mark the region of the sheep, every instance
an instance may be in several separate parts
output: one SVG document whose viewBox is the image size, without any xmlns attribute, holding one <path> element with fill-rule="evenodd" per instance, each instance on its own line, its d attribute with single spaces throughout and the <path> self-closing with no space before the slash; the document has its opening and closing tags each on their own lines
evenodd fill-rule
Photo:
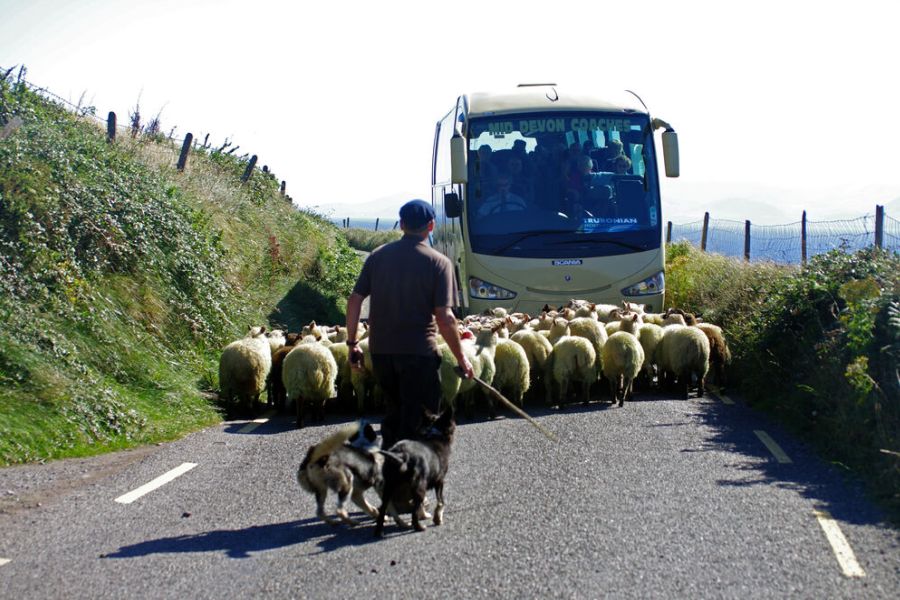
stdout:
<svg viewBox="0 0 900 600">
<path fill-rule="evenodd" d="M 705 389 L 705 378 L 709 367 L 710 345 L 707 335 L 700 329 L 683 325 L 673 324 L 664 328 L 664 334 L 657 347 L 656 357 L 660 373 L 661 382 L 664 383 L 672 378 L 677 378 L 678 390 L 684 399 L 688 399 L 688 391 L 693 375 L 697 375 L 698 383 L 698 397 L 703 396 Z"/>
<path fill-rule="evenodd" d="M 275 351 L 282 347 L 286 344 L 286 339 L 283 331 L 278 329 L 266 332 L 266 336 L 268 340 L 272 354 L 274 355 Z"/>
<path fill-rule="evenodd" d="M 596 308 L 598 304 L 592 303 L 585 303 L 575 308 L 575 318 L 590 318 L 594 320 L 598 320 L 598 314 Z"/>
<path fill-rule="evenodd" d="M 267 379 L 267 383 L 266 387 L 268 404 L 272 406 L 279 411 L 284 410 L 286 403 L 286 392 L 282 378 L 284 360 L 287 355 L 293 348 L 294 344 L 283 346 L 277 349 L 272 356 L 272 365 Z"/>
<path fill-rule="evenodd" d="M 644 361 L 644 351 L 635 334 L 622 330 L 611 335 L 604 345 L 602 351 L 602 370 L 605 377 L 609 380 L 613 402 L 622 407 L 626 399 L 631 401 L 633 381 L 639 374 Z M 635 322 L 639 315 L 634 315 Z"/>
<path fill-rule="evenodd" d="M 517 343 L 507 339 L 501 339 L 496 347 L 494 359 L 496 369 L 493 382 L 493 386 L 503 393 L 510 392 L 510 399 L 519 406 L 523 406 L 523 396 L 530 386 L 530 375 L 528 358 L 524 349 Z"/>
<path fill-rule="evenodd" d="M 567 400 L 569 383 L 581 383 L 583 400 L 587 404 L 590 399 L 590 387 L 598 379 L 598 373 L 596 369 L 597 359 L 593 345 L 585 338 L 577 336 L 563 336 L 555 344 L 548 360 L 546 381 L 547 403 L 552 404 L 555 398 L 560 405 Z M 554 390 L 558 390 L 558 394 L 554 394 Z"/>
<path fill-rule="evenodd" d="M 265 335 L 265 327 L 250 327 L 247 336 L 228 344 L 223 350 L 220 358 L 219 369 L 220 398 L 226 402 L 236 398 L 241 409 L 253 414 L 260 395 L 265 388 L 266 381 L 272 362 L 272 355 L 268 340 Z"/>
<path fill-rule="evenodd" d="M 709 358 L 710 368 L 713 372 L 715 377 L 716 383 L 720 388 L 724 388 L 726 381 L 725 367 L 731 360 L 731 354 L 723 333 L 722 329 L 718 326 L 708 323 L 699 322 L 695 326 L 705 333 L 710 343 L 710 353 Z"/>
<path fill-rule="evenodd" d="M 466 341 L 462 345 L 463 351 L 472 364 L 475 375 L 487 384 L 492 384 L 496 372 L 495 357 L 496 348 L 499 339 L 495 331 L 491 329 L 483 329 L 476 334 L 474 343 Z M 466 397 L 466 413 L 471 418 L 473 410 L 473 400 L 477 385 L 474 381 L 467 379 L 460 382 L 460 393 Z M 488 409 L 490 418 L 495 418 L 496 414 L 493 397 L 488 396 Z"/>
<path fill-rule="evenodd" d="M 657 347 L 664 333 L 664 329 L 659 325 L 645 322 L 638 332 L 638 339 L 644 351 L 644 359 L 642 369 L 643 376 L 642 380 L 646 380 L 648 388 L 652 384 L 654 377 L 654 367 L 657 363 L 655 356 Z"/>
<path fill-rule="evenodd" d="M 565 318 L 557 317 L 553 321 L 547 334 L 548 340 L 553 346 L 561 337 L 570 335 L 570 331 L 568 322 Z"/>
<path fill-rule="evenodd" d="M 359 340 L 359 348 L 363 353 L 363 362 L 361 368 L 351 369 L 351 382 L 357 401 L 357 410 L 361 415 L 364 411 L 367 403 L 374 404 L 380 395 L 380 388 L 377 388 L 369 345 L 369 338 Z"/>
<path fill-rule="evenodd" d="M 608 337 L 605 327 L 596 320 L 589 317 L 577 317 L 568 323 L 570 335 L 583 337 L 591 341 L 599 358 L 601 348 Z"/>
<path fill-rule="evenodd" d="M 535 387 L 537 386 L 538 382 L 544 379 L 546 367 L 548 360 L 553 348 L 548 339 L 536 331 L 525 329 L 517 332 L 512 335 L 510 339 L 514 342 L 518 343 L 524 350 L 529 364 L 529 372 Z"/>
<path fill-rule="evenodd" d="M 324 416 L 324 406 L 327 401 L 336 396 L 335 384 L 338 372 L 337 364 L 331 352 L 324 346 L 315 342 L 305 341 L 296 345 L 285 358 L 283 364 L 282 378 L 286 391 L 288 402 L 292 401 L 296 403 L 297 426 L 302 428 L 303 420 L 304 404 L 311 404 L 316 420 L 321 420 Z"/>
<path fill-rule="evenodd" d="M 349 348 L 344 342 L 336 342 L 326 347 L 332 353 L 338 368 L 336 383 L 338 401 L 342 406 L 352 400 L 354 392 L 353 387 L 351 368 L 349 361 Z"/>
</svg>

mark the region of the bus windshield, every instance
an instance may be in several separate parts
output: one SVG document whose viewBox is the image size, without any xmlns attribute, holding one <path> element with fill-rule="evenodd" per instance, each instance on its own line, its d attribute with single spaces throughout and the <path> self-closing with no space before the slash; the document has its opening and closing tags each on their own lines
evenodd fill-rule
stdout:
<svg viewBox="0 0 900 600">
<path fill-rule="evenodd" d="M 469 147 L 466 209 L 471 249 L 478 254 L 540 258 L 560 258 L 614 255 L 659 248 L 661 240 L 660 207 L 652 133 L 647 115 L 616 112 L 546 112 L 472 118 L 468 126 Z"/>
</svg>

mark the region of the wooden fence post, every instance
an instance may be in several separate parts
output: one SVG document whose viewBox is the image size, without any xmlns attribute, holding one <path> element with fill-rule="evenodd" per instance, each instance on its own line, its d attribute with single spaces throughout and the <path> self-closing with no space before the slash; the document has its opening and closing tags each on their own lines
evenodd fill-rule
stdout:
<svg viewBox="0 0 900 600">
<path fill-rule="evenodd" d="M 110 111 L 108 114 L 107 127 L 107 139 L 108 143 L 114 143 L 116 135 L 116 116 L 115 112 Z"/>
<path fill-rule="evenodd" d="M 250 160 L 244 173 L 241 178 L 241 182 L 245 183 L 249 180 L 252 174 L 257 161 L 257 155 L 253 155 Z"/>
<path fill-rule="evenodd" d="M 745 262 L 750 262 L 750 237 L 751 223 L 748 219 L 745 222 L 745 233 L 744 254 L 744 258 Z"/>
<path fill-rule="evenodd" d="M 375 229 L 376 233 L 378 231 L 379 221 L 380 218 L 376 218 L 375 225 Z"/>
<path fill-rule="evenodd" d="M 707 211 L 704 216 L 704 220 L 703 225 L 701 239 L 701 250 L 705 252 L 707 245 L 708 230 L 709 224 L 709 214 Z"/>
<path fill-rule="evenodd" d="M 282 180 L 280 188 L 280 194 L 283 196 L 285 196 L 286 192 L 286 181 L 284 180 Z"/>
<path fill-rule="evenodd" d="M 348 216 L 346 219 L 346 228 L 350 229 L 350 219 Z"/>
<path fill-rule="evenodd" d="M 399 221 L 395 221 L 395 222 L 392 229 L 395 231 L 399 224 Z"/>
<path fill-rule="evenodd" d="M 804 210 L 802 214 L 801 227 L 801 263 L 806 266 L 807 262 L 807 212 Z"/>
<path fill-rule="evenodd" d="M 176 166 L 178 171 L 183 171 L 186 165 L 190 148 L 191 148 L 193 137 L 192 133 L 187 133 L 187 134 L 183 143 L 179 158 Z"/>
<path fill-rule="evenodd" d="M 884 215 L 884 207 L 881 205 L 876 205 L 875 228 L 875 248 L 883 248 Z"/>
<path fill-rule="evenodd" d="M 666 244 L 671 243 L 672 231 L 673 223 L 669 220 L 667 223 Z"/>
</svg>

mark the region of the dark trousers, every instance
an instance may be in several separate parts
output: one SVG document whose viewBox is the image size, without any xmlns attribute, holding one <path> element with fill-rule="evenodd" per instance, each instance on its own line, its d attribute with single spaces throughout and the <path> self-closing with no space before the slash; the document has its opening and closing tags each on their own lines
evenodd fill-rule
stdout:
<svg viewBox="0 0 900 600">
<path fill-rule="evenodd" d="M 425 409 L 435 414 L 440 410 L 441 394 L 440 366 L 441 360 L 439 355 L 373 354 L 372 361 L 375 378 L 385 394 L 386 406 L 386 414 L 381 426 L 382 448 L 388 448 L 401 439 L 414 439 L 419 431 Z"/>
</svg>

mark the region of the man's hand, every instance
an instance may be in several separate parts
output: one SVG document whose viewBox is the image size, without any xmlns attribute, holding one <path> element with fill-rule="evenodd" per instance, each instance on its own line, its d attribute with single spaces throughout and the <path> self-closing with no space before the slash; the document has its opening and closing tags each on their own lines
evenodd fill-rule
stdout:
<svg viewBox="0 0 900 600">
<path fill-rule="evenodd" d="M 473 367 L 467 358 L 463 357 L 462 361 L 458 363 L 457 371 L 463 379 L 472 379 L 475 375 Z"/>
<path fill-rule="evenodd" d="M 357 346 L 352 346 L 349 350 L 349 359 L 351 367 L 354 370 L 360 371 L 363 370 L 364 362 L 364 354 L 362 350 Z"/>
</svg>

